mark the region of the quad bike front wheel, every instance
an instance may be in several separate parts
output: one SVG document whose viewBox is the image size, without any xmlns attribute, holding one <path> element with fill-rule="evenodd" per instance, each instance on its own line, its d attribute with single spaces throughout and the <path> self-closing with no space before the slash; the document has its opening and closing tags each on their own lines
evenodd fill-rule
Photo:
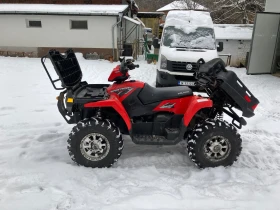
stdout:
<svg viewBox="0 0 280 210">
<path fill-rule="evenodd" d="M 69 135 L 68 144 L 68 151 L 71 159 L 79 165 L 96 168 L 111 167 L 118 159 L 121 156 L 123 147 L 123 142 L 121 134 L 119 130 L 113 123 L 108 120 L 103 120 L 96 118 L 90 118 L 92 119 L 82 120 L 74 127 Z"/>
<path fill-rule="evenodd" d="M 235 127 L 227 122 L 216 119 L 216 120 L 209 119 L 204 122 L 206 123 L 196 127 L 193 132 L 188 139 L 188 145 L 187 147 L 189 156 L 196 165 L 201 168 L 213 167 L 224 166 L 229 166 L 233 164 L 237 159 L 241 152 L 242 146 L 241 148 L 242 140 Z"/>
</svg>

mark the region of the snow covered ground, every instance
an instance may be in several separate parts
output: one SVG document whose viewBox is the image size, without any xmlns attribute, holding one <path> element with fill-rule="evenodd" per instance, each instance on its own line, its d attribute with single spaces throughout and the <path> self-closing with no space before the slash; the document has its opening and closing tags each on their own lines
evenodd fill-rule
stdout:
<svg viewBox="0 0 280 210">
<path fill-rule="evenodd" d="M 234 69 L 243 81 L 261 102 L 256 111 L 256 116 L 248 121 L 248 125 L 240 131 L 243 138 L 243 151 L 238 161 L 231 167 L 200 170 L 193 165 L 188 156 L 183 145 L 167 147 L 133 145 L 129 138 L 125 136 L 125 146 L 123 154 L 113 168 L 107 169 L 96 169 L 80 167 L 72 163 L 66 149 L 66 140 L 72 126 L 67 124 L 60 115 L 57 109 L 55 97 L 59 94 L 52 87 L 40 63 L 40 59 L 28 58 L 10 58 L 0 57 L 0 201 L 0 210 L 80 210 L 119 209 L 123 210 L 140 209 L 158 209 L 162 210 L 187 209 L 195 210 L 232 209 L 280 209 L 280 109 L 280 79 L 269 75 L 247 76 L 244 69 Z M 115 65 L 105 61 L 87 61 L 80 58 L 80 63 L 84 73 L 84 78 L 91 83 L 104 83 Z M 140 69 L 131 72 L 132 78 L 146 81 L 154 86 L 156 73 L 154 64 L 147 64 L 142 61 Z"/>
</svg>

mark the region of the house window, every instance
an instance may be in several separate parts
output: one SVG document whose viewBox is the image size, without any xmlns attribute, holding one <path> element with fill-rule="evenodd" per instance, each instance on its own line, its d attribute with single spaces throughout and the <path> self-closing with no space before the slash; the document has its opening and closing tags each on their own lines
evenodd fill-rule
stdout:
<svg viewBox="0 0 280 210">
<path fill-rule="evenodd" d="M 88 29 L 88 24 L 86 20 L 72 20 L 71 19 L 70 24 L 71 29 Z"/>
<path fill-rule="evenodd" d="M 42 24 L 40 20 L 28 20 L 27 23 L 27 27 L 32 28 L 41 28 L 42 26 Z"/>
</svg>

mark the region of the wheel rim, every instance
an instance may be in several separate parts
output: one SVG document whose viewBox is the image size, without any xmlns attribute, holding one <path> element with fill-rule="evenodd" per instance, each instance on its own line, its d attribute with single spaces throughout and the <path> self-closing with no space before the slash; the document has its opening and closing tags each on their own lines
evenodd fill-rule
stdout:
<svg viewBox="0 0 280 210">
<path fill-rule="evenodd" d="M 90 134 L 89 134 L 83 138 L 80 144 L 80 149 L 83 156 L 87 159 L 93 161 L 99 161 L 105 158 L 109 152 L 110 148 L 110 146 L 109 142 L 107 138 L 101 134 L 97 133 L 92 133 Z"/>
<path fill-rule="evenodd" d="M 204 154 L 207 159 L 213 162 L 217 162 L 225 159 L 229 156 L 231 149 L 231 145 L 228 139 L 222 136 L 214 136 L 206 141 L 204 145 Z"/>
</svg>

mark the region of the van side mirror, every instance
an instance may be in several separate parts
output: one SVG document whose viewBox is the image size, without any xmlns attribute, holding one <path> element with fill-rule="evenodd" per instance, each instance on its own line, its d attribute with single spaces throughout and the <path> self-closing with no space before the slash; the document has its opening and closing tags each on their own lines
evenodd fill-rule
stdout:
<svg viewBox="0 0 280 210">
<path fill-rule="evenodd" d="M 153 44 L 154 48 L 159 49 L 160 47 L 160 40 L 157 38 L 156 37 L 153 41 Z"/>
<path fill-rule="evenodd" d="M 222 52 L 224 48 L 223 46 L 223 42 L 219 42 L 217 47 L 217 51 L 220 52 Z"/>
</svg>

